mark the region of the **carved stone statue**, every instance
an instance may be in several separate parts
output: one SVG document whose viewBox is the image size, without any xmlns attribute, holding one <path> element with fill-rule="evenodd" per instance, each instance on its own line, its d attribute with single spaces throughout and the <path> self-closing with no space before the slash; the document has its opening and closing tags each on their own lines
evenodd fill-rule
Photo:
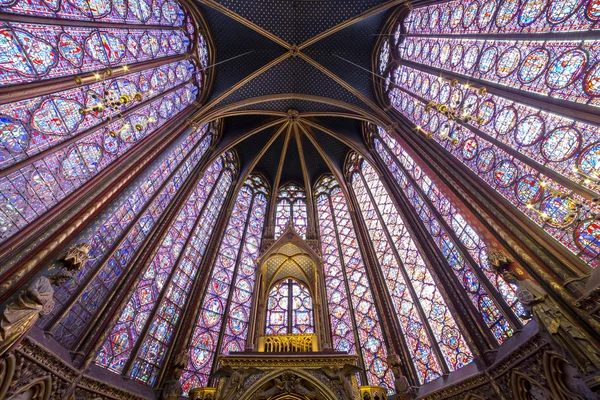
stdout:
<svg viewBox="0 0 600 400">
<path fill-rule="evenodd" d="M 220 369 L 213 374 L 210 378 L 227 378 L 225 383 L 219 391 L 217 398 L 219 400 L 233 400 L 238 394 L 242 392 L 246 378 L 255 374 L 262 373 L 263 371 L 259 369 L 251 367 L 241 367 L 235 370 L 228 366 L 227 366 Z"/>
<path fill-rule="evenodd" d="M 355 365 L 348 364 L 343 367 L 335 366 L 330 368 L 334 374 L 331 374 L 323 368 L 319 369 L 332 383 L 336 390 L 338 390 L 342 395 L 344 399 L 355 399 L 355 394 L 354 389 L 352 385 L 351 376 L 363 370 Z"/>
<path fill-rule="evenodd" d="M 0 322 L 0 356 L 16 348 L 23 338 L 40 317 L 46 315 L 52 311 L 55 304 L 53 300 L 54 289 L 53 285 L 59 286 L 73 277 L 74 273 L 77 268 L 72 265 L 69 265 L 55 274 L 48 277 L 44 276 L 39 276 L 33 279 L 25 291 L 20 293 L 17 300 L 7 305 L 3 312 Z"/>
<path fill-rule="evenodd" d="M 303 379 L 292 373 L 285 373 L 273 380 L 274 385 L 270 387 L 264 388 L 256 393 L 253 398 L 257 400 L 263 400 L 279 394 L 290 393 L 298 394 L 313 399 L 320 399 L 321 397 L 318 391 L 310 388 L 312 386 L 305 384 Z"/>
<path fill-rule="evenodd" d="M 558 306 L 539 285 L 530 280 L 522 280 L 512 272 L 505 270 L 501 272 L 506 281 L 517 285 L 517 296 L 524 307 L 529 316 L 535 319 L 541 332 L 547 335 L 552 343 L 577 365 L 580 370 L 585 373 L 592 373 L 600 369 L 600 348 L 578 327 L 562 312 Z"/>
<path fill-rule="evenodd" d="M 387 360 L 390 367 L 391 368 L 395 378 L 394 383 L 396 394 L 396 400 L 411 400 L 415 399 L 416 392 L 416 388 L 410 385 L 410 383 L 402 371 L 402 366 L 400 357 L 393 351 L 389 351 Z"/>
<path fill-rule="evenodd" d="M 70 247 L 67 249 L 66 253 L 63 255 L 62 260 L 64 262 L 68 269 L 79 269 L 90 259 L 89 252 L 91 249 L 90 245 L 86 243 L 81 243 Z"/>
<path fill-rule="evenodd" d="M 189 355 L 187 349 L 178 354 L 174 362 L 172 378 L 166 382 L 164 386 L 163 391 L 162 399 L 167 400 L 178 400 L 183 394 L 183 389 L 180 380 L 183 371 L 187 366 L 189 359 Z"/>
</svg>

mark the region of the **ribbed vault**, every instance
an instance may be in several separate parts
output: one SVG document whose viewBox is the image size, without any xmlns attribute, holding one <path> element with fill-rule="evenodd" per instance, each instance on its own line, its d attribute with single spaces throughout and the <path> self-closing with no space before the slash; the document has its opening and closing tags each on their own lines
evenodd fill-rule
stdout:
<svg viewBox="0 0 600 400">
<path fill-rule="evenodd" d="M 339 175 L 346 153 L 351 149 L 366 155 L 361 135 L 363 120 L 383 126 L 390 125 L 389 118 L 377 103 L 372 78 L 372 54 L 383 24 L 389 16 L 389 10 L 402 2 L 398 0 L 388 1 L 363 0 L 350 2 L 344 1 L 315 2 L 311 1 L 268 1 L 259 8 L 249 1 L 234 2 L 228 1 L 198 0 L 198 4 L 212 34 L 215 49 L 214 70 L 213 91 L 206 104 L 193 117 L 199 124 L 224 117 L 224 134 L 218 150 L 236 149 L 241 159 L 243 173 L 262 172 L 276 187 L 288 181 L 302 182 L 308 189 L 321 174 L 332 171 Z"/>
</svg>

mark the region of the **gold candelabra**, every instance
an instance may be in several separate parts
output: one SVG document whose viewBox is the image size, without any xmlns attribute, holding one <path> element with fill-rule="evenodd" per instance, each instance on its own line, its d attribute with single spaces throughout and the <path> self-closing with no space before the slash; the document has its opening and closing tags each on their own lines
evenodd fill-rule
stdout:
<svg viewBox="0 0 600 400">
<path fill-rule="evenodd" d="M 484 123 L 484 118 L 479 118 L 472 115 L 462 108 L 452 108 L 446 104 L 438 103 L 434 101 L 429 101 L 425 107 L 425 111 L 428 112 L 435 110 L 446 117 L 448 119 L 452 121 L 459 121 L 465 123 L 467 123 L 471 121 L 475 121 L 480 124 Z"/>
<path fill-rule="evenodd" d="M 106 111 L 111 111 L 114 115 L 107 116 L 107 120 L 110 121 L 114 118 L 121 118 L 124 106 L 126 106 L 134 102 L 142 102 L 144 94 L 152 94 L 151 90 L 146 93 L 138 92 L 131 94 L 126 94 L 115 97 L 110 93 L 106 83 L 107 78 L 113 77 L 113 70 L 107 68 L 93 73 L 94 79 L 102 84 L 102 94 L 100 95 L 93 93 L 90 97 L 98 102 L 92 106 L 80 108 L 79 113 L 84 116 L 93 113 L 103 113 Z M 75 81 L 79 86 L 85 82 L 80 76 L 75 77 Z M 126 66 L 122 66 L 121 68 L 123 72 L 127 72 L 129 68 Z"/>
</svg>

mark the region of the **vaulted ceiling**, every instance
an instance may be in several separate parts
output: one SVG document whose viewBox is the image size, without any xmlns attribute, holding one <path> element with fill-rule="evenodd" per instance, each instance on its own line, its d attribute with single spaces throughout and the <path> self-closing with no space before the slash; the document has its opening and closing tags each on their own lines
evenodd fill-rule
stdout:
<svg viewBox="0 0 600 400">
<path fill-rule="evenodd" d="M 235 148 L 240 156 L 243 172 L 262 172 L 275 188 L 288 181 L 295 181 L 310 187 L 322 173 L 341 171 L 345 156 L 350 149 L 364 151 L 361 136 L 362 120 L 388 125 L 390 120 L 377 103 L 371 75 L 373 50 L 379 38 L 379 33 L 394 8 L 405 1 L 355 0 L 195 0 L 203 14 L 214 44 L 212 65 L 214 76 L 212 91 L 205 104 L 195 116 L 199 122 L 224 117 L 224 130 L 219 149 Z"/>
</svg>

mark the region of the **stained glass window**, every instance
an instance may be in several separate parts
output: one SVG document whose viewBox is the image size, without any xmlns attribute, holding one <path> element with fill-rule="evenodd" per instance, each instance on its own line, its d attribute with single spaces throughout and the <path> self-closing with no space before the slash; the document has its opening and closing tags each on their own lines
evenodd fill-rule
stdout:
<svg viewBox="0 0 600 400">
<path fill-rule="evenodd" d="M 323 258 L 323 264 L 329 311 L 329 315 L 333 340 L 332 346 L 334 350 L 360 355 L 370 385 L 384 386 L 390 394 L 394 390 L 393 376 L 387 363 L 387 351 L 377 309 L 376 308 L 370 284 L 344 194 L 333 176 L 325 175 L 317 183 L 315 193 Z"/>
<path fill-rule="evenodd" d="M 473 0 L 465 4 L 456 1 L 414 9 L 395 29 L 406 34 L 397 36 L 391 54 L 397 63 L 386 71 L 385 78 L 393 83 L 387 93 L 394 108 L 414 123 L 420 133 L 431 137 L 555 239 L 593 267 L 597 266 L 600 253 L 600 231 L 595 228 L 600 206 L 591 200 L 600 193 L 600 155 L 599 126 L 583 114 L 571 112 L 576 102 L 591 114 L 597 113 L 593 107 L 600 105 L 600 91 L 596 90 L 600 79 L 599 45 L 593 40 L 574 40 L 570 33 L 599 30 L 596 1 L 545 2 L 541 1 L 482 2 Z M 523 97 L 539 98 L 539 95 L 549 96 L 564 107 L 551 112 L 528 104 Z M 542 33 L 553 32 L 553 40 L 536 39 L 526 33 Z M 455 117 L 450 119 L 435 110 L 438 105 L 445 105 Z M 480 88 L 491 82 L 495 85 L 494 94 Z M 504 32 L 513 34 L 510 40 L 501 39 Z M 521 91 L 519 100 L 511 99 L 516 91 Z"/>
<path fill-rule="evenodd" d="M 375 139 L 375 149 L 380 156 L 415 209 L 440 250 L 444 255 L 455 275 L 497 340 L 501 343 L 513 334 L 515 326 L 511 322 L 511 316 L 507 317 L 498 304 L 499 300 L 511 308 L 514 316 L 525 314 L 516 297 L 515 289 L 489 267 L 486 245 L 461 215 L 456 208 L 400 145 L 379 127 L 378 134 L 381 139 Z M 457 239 L 462 244 L 463 252 L 457 244 Z M 429 200 L 435 211 L 430 206 L 425 199 Z"/>
<path fill-rule="evenodd" d="M 290 222 L 298 234 L 305 240 L 308 221 L 307 223 L 307 216 L 306 195 L 304 189 L 295 184 L 291 183 L 280 188 L 277 197 L 275 221 L 275 238 L 278 238 L 285 229 Z"/>
<path fill-rule="evenodd" d="M 473 355 L 453 317 L 427 265 L 409 232 L 404 221 L 372 166 L 365 161 L 355 156 L 356 163 L 350 164 L 351 184 L 376 253 L 378 263 L 395 307 L 406 345 L 412 358 L 421 383 L 428 382 L 441 376 L 445 368 L 451 372 L 473 361 Z"/>
<path fill-rule="evenodd" d="M 14 93 L 40 93 L 27 89 L 41 80 L 63 78 L 66 84 L 61 92 L 27 98 L 0 106 L 0 242 L 7 240 L 101 172 L 187 107 L 196 99 L 202 84 L 202 75 L 195 61 L 184 56 L 191 48 L 197 34 L 190 17 L 176 1 L 169 0 L 150 2 L 143 0 L 128 2 L 85 1 L 33 2 L 22 0 L 0 1 L 4 13 L 25 14 L 28 22 L 3 21 L 0 27 L 0 86 L 10 85 L 21 90 Z M 102 101 L 115 101 L 127 95 L 132 99 L 115 110 L 110 107 L 98 108 Z M 207 63 L 208 51 L 204 38 L 198 38 L 198 52 Z M 150 69 L 142 62 L 151 60 L 154 66 Z M 94 21 L 94 27 L 84 24 L 79 21 Z M 51 24 L 52 18 L 60 20 L 60 24 Z M 144 29 L 144 24 L 150 24 L 152 28 Z"/>
<path fill-rule="evenodd" d="M 96 358 L 96 364 L 118 373 L 124 373 L 138 381 L 150 384 L 154 383 L 186 301 L 194 278 L 202 261 L 205 250 L 223 204 L 236 172 L 233 154 L 226 153 L 211 164 L 203 175 L 197 182 L 193 191 L 181 209 L 144 272 L 140 276 L 137 286 L 107 338 Z M 124 370 L 129 359 L 133 360 L 129 371 Z"/>
<path fill-rule="evenodd" d="M 271 287 L 267 301 L 266 334 L 295 334 L 314 333 L 313 303 L 311 294 L 306 286 L 293 279 L 286 279 Z"/>
<path fill-rule="evenodd" d="M 164 211 L 208 149 L 212 140 L 212 129 L 205 125 L 184 137 L 161 156 L 161 160 L 145 172 L 89 226 L 97 227 L 88 242 L 92 247 L 92 257 L 78 272 L 77 276 L 55 291 L 54 300 L 56 305 L 53 311 L 38 323 L 46 329 L 52 328 L 54 338 L 66 347 L 71 347 L 74 341 L 84 332 L 87 325 L 104 303 L 118 279 L 126 270 L 138 250 Z M 63 317 L 56 321 L 58 315 Z"/>
<path fill-rule="evenodd" d="M 215 356 L 219 350 L 224 354 L 244 350 L 247 335 L 250 311 L 256 276 L 255 264 L 260 246 L 269 192 L 267 185 L 259 175 L 251 175 L 246 181 L 237 197 L 221 242 L 217 257 L 210 276 L 189 346 L 189 362 L 181 377 L 181 381 L 185 394 L 193 387 L 206 386 L 212 369 Z"/>
</svg>

